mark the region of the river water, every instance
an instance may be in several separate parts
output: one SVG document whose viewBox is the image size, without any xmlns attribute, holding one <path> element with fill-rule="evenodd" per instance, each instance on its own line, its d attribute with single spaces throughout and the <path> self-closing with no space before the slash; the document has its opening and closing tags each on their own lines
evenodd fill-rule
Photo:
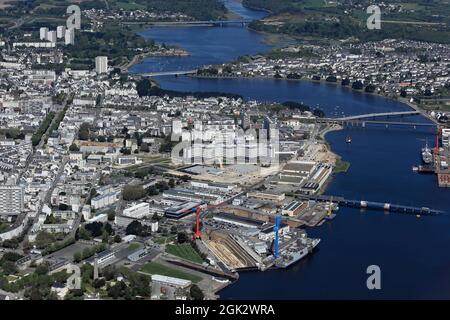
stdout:
<svg viewBox="0 0 450 320">
<path fill-rule="evenodd" d="M 317 228 L 308 229 L 309 235 L 323 239 L 317 251 L 287 270 L 241 273 L 239 281 L 220 292 L 221 299 L 441 299 L 450 299 L 450 215 L 416 218 L 415 216 L 341 208 L 336 219 Z M 432 143 L 434 135 L 431 128 L 411 129 L 392 127 L 349 128 L 329 133 L 326 138 L 335 152 L 351 163 L 349 171 L 334 178 L 326 193 L 351 199 L 379 201 L 420 207 L 425 206 L 450 212 L 450 194 L 448 190 L 438 188 L 435 175 L 417 175 L 410 168 L 420 162 L 419 152 L 427 140 Z M 248 99 L 263 101 L 299 101 L 324 110 L 328 116 L 336 116 L 379 112 L 409 110 L 406 105 L 380 97 L 358 93 L 336 85 L 272 80 L 225 79 L 219 80 L 169 76 L 157 78 L 163 88 L 184 91 L 208 91 L 237 93 Z M 263 36 L 243 27 L 220 27 L 152 28 L 142 32 L 142 36 L 154 39 L 158 42 L 179 45 L 191 53 L 190 57 L 164 58 L 150 58 L 131 68 L 129 72 L 138 73 L 157 71 L 190 70 L 203 65 L 228 62 L 242 55 L 267 52 L 271 46 L 265 43 Z M 366 268 L 370 265 L 378 265 L 381 269 L 381 290 L 368 290 L 366 286 Z M 226 7 L 247 19 L 261 18 L 265 13 L 244 8 L 239 2 L 225 0 Z M 351 145 L 345 144 L 345 138 L 350 135 L 353 140 Z M 418 116 L 416 121 L 426 121 Z"/>
</svg>

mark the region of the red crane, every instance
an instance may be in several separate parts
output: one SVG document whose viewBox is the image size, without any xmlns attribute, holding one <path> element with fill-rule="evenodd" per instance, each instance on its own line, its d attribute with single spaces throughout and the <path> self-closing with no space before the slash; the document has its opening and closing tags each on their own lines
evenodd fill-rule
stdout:
<svg viewBox="0 0 450 320">
<path fill-rule="evenodd" d="M 196 230 L 193 237 L 194 241 L 202 238 L 202 234 L 200 230 L 200 215 L 202 210 L 200 205 L 196 209 L 192 209 L 196 211 Z"/>
<path fill-rule="evenodd" d="M 222 206 L 226 203 L 224 202 L 221 203 L 217 205 L 209 205 L 203 204 L 205 205 L 200 205 L 196 208 L 193 208 L 192 211 L 196 213 L 196 229 L 193 237 L 194 241 L 198 239 L 202 239 L 202 234 L 200 230 L 200 216 L 202 212 L 204 209 L 217 208 Z"/>
<path fill-rule="evenodd" d="M 436 143 L 435 152 L 435 156 L 438 156 L 439 154 L 439 140 L 440 130 L 441 129 L 437 128 L 436 133 Z"/>
</svg>

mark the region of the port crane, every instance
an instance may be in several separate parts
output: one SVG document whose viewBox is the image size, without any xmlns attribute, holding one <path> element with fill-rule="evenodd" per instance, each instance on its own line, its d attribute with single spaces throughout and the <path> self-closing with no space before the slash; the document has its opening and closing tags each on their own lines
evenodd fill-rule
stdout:
<svg viewBox="0 0 450 320">
<path fill-rule="evenodd" d="M 275 224 L 274 228 L 275 234 L 275 250 L 274 255 L 275 259 L 277 259 L 279 255 L 279 231 L 281 224 L 281 215 L 277 214 L 275 218 Z"/>
<path fill-rule="evenodd" d="M 193 240 L 202 239 L 202 234 L 200 228 L 200 220 L 202 212 L 207 209 L 211 208 L 217 208 L 222 206 L 226 203 L 224 202 L 217 205 L 210 205 L 202 204 L 197 207 L 192 209 L 192 212 L 195 212 L 196 216 L 196 229 L 194 233 Z"/>
</svg>

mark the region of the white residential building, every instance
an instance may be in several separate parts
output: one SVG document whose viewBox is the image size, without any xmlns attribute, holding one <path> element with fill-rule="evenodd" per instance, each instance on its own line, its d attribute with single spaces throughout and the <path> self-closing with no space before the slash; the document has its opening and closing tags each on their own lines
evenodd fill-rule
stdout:
<svg viewBox="0 0 450 320">
<path fill-rule="evenodd" d="M 139 203 L 141 204 L 134 205 L 128 208 L 123 211 L 123 215 L 128 217 L 135 218 L 139 219 L 150 215 L 150 207 L 149 203 Z"/>
<path fill-rule="evenodd" d="M 40 40 L 47 40 L 47 36 L 49 31 L 49 29 L 45 27 L 41 27 L 40 30 Z"/>
<path fill-rule="evenodd" d="M 75 39 L 75 30 L 74 28 L 70 28 L 65 30 L 65 45 L 74 45 Z"/>
<path fill-rule="evenodd" d="M 108 69 L 108 57 L 104 56 L 99 56 L 95 58 L 95 70 L 97 73 L 98 74 L 102 74 L 107 73 Z"/>
<path fill-rule="evenodd" d="M 0 215 L 19 215 L 23 211 L 24 205 L 24 191 L 23 187 L 17 186 L 0 186 Z"/>
</svg>

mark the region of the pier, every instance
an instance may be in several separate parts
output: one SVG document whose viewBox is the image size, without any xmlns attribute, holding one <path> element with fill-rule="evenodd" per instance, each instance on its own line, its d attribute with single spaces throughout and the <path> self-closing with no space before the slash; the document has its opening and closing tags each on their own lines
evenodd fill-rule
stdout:
<svg viewBox="0 0 450 320">
<path fill-rule="evenodd" d="M 419 215 L 431 215 L 429 216 L 438 215 L 444 213 L 443 211 L 435 210 L 425 207 L 418 207 L 410 206 L 379 202 L 359 200 L 352 200 L 346 199 L 342 197 L 328 196 L 305 196 L 301 195 L 297 197 L 301 200 L 309 200 L 321 202 L 330 202 L 338 204 L 340 206 L 365 209 L 380 210 L 391 212 L 410 214 Z"/>
</svg>

